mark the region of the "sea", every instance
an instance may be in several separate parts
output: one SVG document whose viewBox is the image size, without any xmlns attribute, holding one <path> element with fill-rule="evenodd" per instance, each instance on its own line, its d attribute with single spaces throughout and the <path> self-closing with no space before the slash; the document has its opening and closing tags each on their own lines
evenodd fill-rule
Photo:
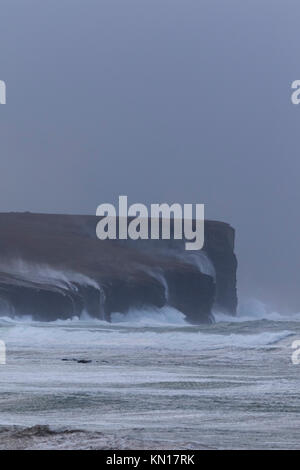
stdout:
<svg viewBox="0 0 300 470">
<path fill-rule="evenodd" d="M 168 449 L 172 450 L 215 449 L 300 449 L 300 366 L 292 359 L 294 342 L 300 339 L 300 313 L 284 315 L 270 311 L 259 301 L 245 301 L 234 318 L 215 311 L 215 324 L 194 326 L 187 323 L 183 314 L 169 306 L 159 310 L 130 311 L 127 315 L 113 314 L 112 323 L 90 319 L 85 313 L 68 321 L 36 322 L 29 317 L 13 318 L 4 315 L 0 318 L 0 339 L 6 346 L 6 363 L 0 366 L 0 449 Z"/>
</svg>

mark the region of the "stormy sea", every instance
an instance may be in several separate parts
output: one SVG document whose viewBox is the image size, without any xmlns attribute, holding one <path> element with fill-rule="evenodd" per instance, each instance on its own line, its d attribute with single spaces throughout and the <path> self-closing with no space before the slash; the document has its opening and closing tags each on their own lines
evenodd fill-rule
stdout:
<svg viewBox="0 0 300 470">
<path fill-rule="evenodd" d="M 70 319 L 45 322 L 34 321 L 29 315 L 12 319 L 4 314 L 0 320 L 0 339 L 5 342 L 7 351 L 6 365 L 0 365 L 0 449 L 262 449 L 300 448 L 300 383 L 299 366 L 291 361 L 293 340 L 300 339 L 300 314 L 285 315 L 269 312 L 262 303 L 251 301 L 239 307 L 237 317 L 232 317 L 214 312 L 215 324 L 192 325 L 186 322 L 184 314 L 171 307 L 156 309 L 132 309 L 126 315 L 114 313 L 110 323 L 92 318 L 86 313 Z"/>
</svg>

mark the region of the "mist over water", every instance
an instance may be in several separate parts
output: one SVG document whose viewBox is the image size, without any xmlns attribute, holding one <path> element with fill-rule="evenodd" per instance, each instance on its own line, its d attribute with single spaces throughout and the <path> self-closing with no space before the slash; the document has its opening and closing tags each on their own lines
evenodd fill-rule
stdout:
<svg viewBox="0 0 300 470">
<path fill-rule="evenodd" d="M 298 448 L 300 435 L 298 431 L 300 402 L 298 391 L 300 385 L 299 370 L 291 361 L 291 345 L 294 339 L 300 338 L 300 314 L 282 315 L 269 312 L 262 303 L 253 300 L 240 306 L 238 315 L 234 317 L 215 312 L 215 324 L 195 326 L 187 323 L 182 313 L 170 307 L 154 310 L 130 310 L 127 315 L 115 313 L 111 323 L 90 318 L 84 311 L 80 317 L 52 322 L 37 322 L 29 318 L 12 318 L 5 316 L 0 317 L 0 339 L 5 341 L 7 349 L 7 364 L 1 368 L 0 397 L 1 402 L 0 435 L 3 442 L 15 445 L 14 432 L 10 425 L 24 426 L 23 441 L 28 448 L 55 447 L 59 439 L 63 438 L 64 448 L 75 448 L 78 441 L 72 430 L 80 430 L 80 445 L 84 447 L 87 440 L 96 448 L 122 447 L 141 448 L 237 448 Z M 31 435 L 27 428 L 36 425 L 47 426 L 36 430 Z M 45 439 L 49 425 L 56 433 Z"/>
<path fill-rule="evenodd" d="M 105 318 L 106 285 L 76 271 L 78 265 L 60 249 L 72 271 L 18 259 L 6 262 L 4 257 L 17 232 L 27 251 L 27 240 L 32 242 L 33 259 L 49 260 L 40 239 L 31 222 L 24 225 L 27 238 L 19 228 L 19 214 L 3 243 L 0 270 L 4 297 L 0 302 L 0 340 L 6 344 L 6 365 L 0 365 L 0 448 L 142 448 L 187 449 L 210 448 L 300 448 L 300 368 L 292 363 L 292 342 L 300 338 L 299 251 L 299 107 L 290 103 L 291 82 L 299 78 L 299 2 L 289 0 L 272 2 L 158 0 L 73 1 L 1 1 L 1 79 L 7 84 L 7 103 L 1 107 L 0 122 L 1 159 L 5 171 L 0 172 L 1 210 L 69 214 L 94 214 L 99 203 L 115 203 L 119 194 L 127 194 L 131 203 L 205 203 L 205 218 L 229 223 L 235 230 L 235 251 L 238 261 L 237 285 L 240 302 L 236 317 L 214 309 L 214 324 L 190 325 L 182 313 L 168 305 L 160 309 L 130 309 L 127 314 L 114 311 L 111 323 L 90 317 L 87 310 Z M 160 304 L 171 299 L 173 290 L 162 272 L 152 264 L 138 274 L 149 275 Z M 216 271 L 204 252 L 174 255 L 214 278 Z M 77 231 L 76 223 L 69 231 L 77 248 L 77 233 L 96 235 L 89 225 Z M 49 245 L 52 237 L 50 221 L 45 229 Z M 221 274 L 225 292 L 228 271 Z M 235 295 L 235 271 L 230 280 Z M 244 300 L 246 295 L 264 300 Z M 121 308 L 117 301 L 111 309 Z M 2 230 L 8 223 L 5 215 Z M 218 251 L 221 260 L 227 256 Z"/>
</svg>

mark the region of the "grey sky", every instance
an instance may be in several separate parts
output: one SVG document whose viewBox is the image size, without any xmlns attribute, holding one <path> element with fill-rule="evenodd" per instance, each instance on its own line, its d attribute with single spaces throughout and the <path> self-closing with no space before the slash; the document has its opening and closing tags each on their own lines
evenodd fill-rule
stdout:
<svg viewBox="0 0 300 470">
<path fill-rule="evenodd" d="M 0 0 L 0 79 L 7 83 L 7 105 L 0 107 L 1 170 L 0 175 L 1 201 L 0 210 L 78 213 L 94 213 L 99 203 L 116 201 L 119 194 L 127 194 L 130 202 L 181 202 L 206 203 L 206 217 L 230 222 L 236 228 L 240 296 L 248 295 L 262 299 L 280 309 L 300 309 L 299 278 L 299 178 L 300 170 L 299 147 L 300 107 L 290 104 L 291 82 L 300 78 L 299 45 L 300 3 L 296 0 L 61 0 Z"/>
</svg>

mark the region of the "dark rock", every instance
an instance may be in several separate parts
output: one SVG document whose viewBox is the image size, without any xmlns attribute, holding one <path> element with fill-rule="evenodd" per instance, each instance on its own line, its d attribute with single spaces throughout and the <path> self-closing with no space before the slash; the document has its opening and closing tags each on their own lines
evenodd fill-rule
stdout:
<svg viewBox="0 0 300 470">
<path fill-rule="evenodd" d="M 69 358 L 71 359 L 67 358 L 63 358 L 62 361 L 69 362 L 76 362 L 81 364 L 85 364 L 92 363 L 92 360 L 81 359 Z"/>
<path fill-rule="evenodd" d="M 211 313 L 213 305 L 231 314 L 235 314 L 237 302 L 236 287 L 236 272 L 237 264 L 234 252 L 234 230 L 228 224 L 211 221 L 205 221 L 205 243 L 204 250 L 199 252 L 186 252 L 184 248 L 185 240 L 127 240 L 123 241 L 111 240 L 99 241 L 96 236 L 96 226 L 99 219 L 93 216 L 56 215 L 23 213 L 0 214 L 0 310 L 12 315 L 31 315 L 38 320 L 66 319 L 86 311 L 92 317 L 109 320 L 113 312 L 125 313 L 131 308 L 159 308 L 168 304 L 183 312 L 191 323 L 211 322 L 213 318 Z M 201 264 L 203 260 L 211 261 L 215 271 L 215 276 L 210 270 L 202 269 Z"/>
</svg>

